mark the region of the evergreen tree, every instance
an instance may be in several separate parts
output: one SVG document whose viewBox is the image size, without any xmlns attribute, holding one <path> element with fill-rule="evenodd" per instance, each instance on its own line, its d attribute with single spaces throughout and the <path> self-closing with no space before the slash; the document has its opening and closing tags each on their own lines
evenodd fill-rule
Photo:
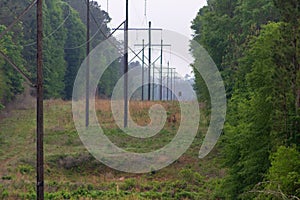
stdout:
<svg viewBox="0 0 300 200">
<path fill-rule="evenodd" d="M 64 83 L 65 85 L 63 98 L 67 99 L 71 99 L 72 95 L 74 82 L 79 68 L 81 64 L 85 57 L 85 50 L 86 34 L 86 30 L 84 25 L 80 20 L 78 12 L 71 7 L 66 3 L 64 7 L 65 17 L 69 15 L 68 19 L 64 25 L 67 31 L 67 35 L 64 50 L 65 48 L 64 55 L 67 64 L 66 71 L 64 77 Z"/>
<path fill-rule="evenodd" d="M 224 191 L 228 199 L 236 199 L 242 194 L 252 189 L 254 185 L 263 180 L 264 175 L 267 171 L 270 164 L 268 159 L 271 148 L 271 142 L 272 134 L 275 134 L 274 125 L 274 118 L 277 113 L 280 102 L 276 97 L 278 92 L 282 93 L 277 90 L 279 82 L 273 79 L 277 76 L 276 59 L 274 49 L 280 39 L 280 32 L 279 30 L 280 24 L 273 23 L 264 27 L 260 35 L 254 39 L 246 53 L 245 57 L 241 61 L 240 67 L 244 70 L 249 71 L 243 79 L 243 84 L 239 84 L 239 88 L 236 89 L 232 97 L 229 107 L 230 108 L 226 126 L 224 139 L 225 141 L 225 154 L 226 166 L 229 167 L 229 174 L 224 184 Z"/>
<path fill-rule="evenodd" d="M 2 103 L 3 104 L 7 103 L 13 99 L 14 99 L 15 95 L 20 94 L 23 90 L 23 80 L 20 74 L 16 73 L 16 72 L 9 63 L 7 63 L 1 56 L 0 59 L 0 104 Z M 0 50 L 9 57 L 10 57 L 13 62 L 19 67 L 24 70 L 23 63 L 24 62 L 21 56 L 22 47 L 17 43 L 16 44 L 13 40 L 13 34 L 14 33 L 10 32 L 9 33 L 4 36 L 4 37 L 0 39 Z M 0 32 L 1 32 L 6 29 L 6 27 L 2 25 L 0 25 Z"/>
<path fill-rule="evenodd" d="M 299 83 L 300 72 L 299 45 L 300 1 L 296 0 L 232 1 L 208 1 L 208 5 L 200 10 L 198 15 L 194 21 L 192 27 L 195 31 L 194 39 L 205 47 L 216 62 L 224 78 L 229 99 L 227 122 L 225 127 L 222 145 L 225 165 L 228 169 L 228 173 L 220 192 L 220 197 L 227 199 L 248 199 L 270 197 L 269 195 L 261 197 L 257 191 L 257 186 L 262 186 L 264 182 L 270 182 L 263 191 L 270 189 L 274 190 L 276 184 L 269 181 L 281 181 L 280 185 L 284 188 L 284 192 L 290 196 L 298 194 L 296 189 L 297 169 L 283 171 L 280 167 L 279 156 L 275 152 L 279 151 L 282 146 L 296 145 L 296 149 L 299 149 L 299 124 L 300 90 Z M 196 91 L 208 98 L 207 91 L 200 75 L 196 73 Z M 276 173 L 294 174 L 291 179 L 274 178 Z M 195 66 L 197 63 L 197 52 L 193 52 L 195 59 Z M 292 189 L 288 190 L 286 185 L 292 185 Z M 294 159 L 290 163 L 297 163 Z M 286 179 L 288 183 L 283 183 Z"/>
</svg>

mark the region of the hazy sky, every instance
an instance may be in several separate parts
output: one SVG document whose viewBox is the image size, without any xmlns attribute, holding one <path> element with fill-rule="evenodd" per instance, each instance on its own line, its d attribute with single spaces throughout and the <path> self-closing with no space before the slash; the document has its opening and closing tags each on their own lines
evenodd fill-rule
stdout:
<svg viewBox="0 0 300 200">
<path fill-rule="evenodd" d="M 143 27 L 148 25 L 147 21 L 152 21 L 153 27 L 157 27 L 175 31 L 190 37 L 193 32 L 190 28 L 191 22 L 195 17 L 200 8 L 206 4 L 206 0 L 147 0 L 147 19 L 144 14 L 145 12 L 145 0 L 129 0 L 129 9 L 130 17 L 129 21 L 130 27 Z M 109 4 L 108 7 L 108 11 L 112 19 L 111 27 L 115 27 L 122 22 L 125 18 L 125 0 L 108 0 Z M 96 0 L 101 4 L 102 9 L 107 10 L 107 0 Z"/>
<path fill-rule="evenodd" d="M 129 27 L 134 28 L 148 28 L 148 21 L 152 21 L 152 28 L 161 28 L 165 30 L 175 31 L 185 36 L 187 39 L 183 38 L 179 41 L 173 38 L 175 34 L 169 33 L 163 33 L 153 32 L 153 40 L 158 39 L 152 43 L 159 43 L 162 37 L 166 44 L 172 43 L 172 50 L 167 48 L 165 49 L 172 52 L 174 50 L 173 46 L 180 45 L 177 49 L 183 48 L 185 55 L 189 54 L 189 41 L 192 37 L 193 32 L 191 29 L 191 22 L 196 16 L 200 8 L 206 5 L 206 0 L 146 0 L 147 4 L 146 15 L 145 17 L 145 0 L 129 0 Z M 109 24 L 110 28 L 115 28 L 125 20 L 125 0 L 97 0 L 103 10 L 107 10 L 113 21 Z M 192 63 L 185 62 L 177 56 L 171 55 L 172 54 L 165 51 L 164 58 L 164 66 L 170 63 L 172 67 L 175 67 L 177 72 L 182 76 L 186 74 L 191 74 L 191 69 L 189 65 Z M 140 32 L 130 31 L 130 43 L 141 43 L 141 40 L 147 38 L 147 32 Z M 159 56 L 159 48 L 156 52 L 154 49 L 153 55 L 154 59 Z M 107 7 L 107 1 L 109 2 Z M 190 57 L 189 55 L 184 57 Z"/>
</svg>

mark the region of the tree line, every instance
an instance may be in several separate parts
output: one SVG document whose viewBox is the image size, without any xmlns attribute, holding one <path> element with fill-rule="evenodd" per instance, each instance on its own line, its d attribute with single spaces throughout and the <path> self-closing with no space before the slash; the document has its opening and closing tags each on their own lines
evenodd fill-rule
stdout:
<svg viewBox="0 0 300 200">
<path fill-rule="evenodd" d="M 82 0 L 45 0 L 43 6 L 43 31 L 44 37 L 43 41 L 44 67 L 44 82 L 45 98 L 61 98 L 69 100 L 72 96 L 73 84 L 78 70 L 82 62 L 86 56 L 86 22 L 87 20 L 86 1 Z M 7 34 L 0 40 L 0 50 L 4 53 L 35 82 L 36 78 L 36 11 L 33 7 L 20 22 Z M 4 59 L 0 58 L 0 103 L 1 107 L 12 100 L 18 94 L 23 92 L 24 82 L 22 78 Z M 95 47 L 109 35 L 111 30 L 107 26 L 111 19 L 107 12 L 103 11 L 97 2 L 90 2 L 91 17 L 90 21 L 91 33 L 91 50 Z M 31 2 L 30 0 L 4 0 L 0 2 L 0 33 L 16 19 L 16 18 Z M 98 94 L 105 97 L 110 97 L 113 87 L 120 76 L 120 61 L 117 60 L 106 70 L 99 84 Z M 118 50 L 112 48 L 109 50 L 115 52 Z"/>
<path fill-rule="evenodd" d="M 222 164 L 227 170 L 226 176 L 219 181 L 214 198 L 228 199 L 299 199 L 300 189 L 300 89 L 300 0 L 207 0 L 207 6 L 201 8 L 192 24 L 192 28 L 195 32 L 193 40 L 201 44 L 209 53 L 221 72 L 226 88 L 228 104 L 228 112 L 224 132 L 219 143 L 219 147 L 222 155 Z M 205 101 L 209 108 L 210 97 L 201 75 L 194 69 L 196 78 L 195 88 L 201 101 Z M 195 60 L 194 66 L 200 65 L 197 52 L 192 50 Z"/>
</svg>

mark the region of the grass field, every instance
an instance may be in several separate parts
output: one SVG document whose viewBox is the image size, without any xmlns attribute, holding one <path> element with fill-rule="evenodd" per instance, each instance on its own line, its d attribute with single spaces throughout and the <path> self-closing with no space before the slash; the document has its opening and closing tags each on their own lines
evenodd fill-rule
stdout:
<svg viewBox="0 0 300 200">
<path fill-rule="evenodd" d="M 224 176 L 225 171 L 218 166 L 218 153 L 216 149 L 207 157 L 201 161 L 197 158 L 203 136 L 206 130 L 207 122 L 206 117 L 201 117 L 199 132 L 195 140 L 187 152 L 171 165 L 161 170 L 146 174 L 130 174 L 116 171 L 105 166 L 91 156 L 84 147 L 74 127 L 71 109 L 71 103 L 58 100 L 45 101 L 45 136 L 44 140 L 45 156 L 45 199 L 52 199 L 214 199 L 214 190 L 219 186 L 220 177 Z M 35 152 L 36 148 L 35 137 L 35 127 L 36 121 L 34 108 L 14 110 L 0 120 L 0 199 L 35 199 Z M 115 123 L 111 112 L 110 101 L 104 100 L 96 101 L 97 116 L 108 137 L 117 145 L 125 149 L 135 152 L 147 152 L 166 145 L 174 136 L 179 125 L 178 121 L 167 120 L 166 124 L 159 134 L 152 138 L 141 140 L 127 136 L 121 132 Z M 130 112 L 133 120 L 140 125 L 145 125 L 150 122 L 148 111 L 154 102 L 130 102 Z M 180 111 L 177 103 L 171 102 L 156 102 L 165 107 L 167 111 L 168 117 L 174 116 L 180 120 Z"/>
</svg>

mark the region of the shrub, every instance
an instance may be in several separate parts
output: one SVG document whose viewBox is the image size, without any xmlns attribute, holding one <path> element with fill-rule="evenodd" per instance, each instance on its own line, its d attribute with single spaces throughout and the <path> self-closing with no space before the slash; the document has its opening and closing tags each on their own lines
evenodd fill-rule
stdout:
<svg viewBox="0 0 300 200">
<path fill-rule="evenodd" d="M 180 171 L 179 174 L 182 179 L 183 180 L 189 183 L 191 183 L 199 186 L 200 185 L 204 184 L 204 177 L 199 174 L 200 173 L 194 172 L 192 171 L 194 170 L 188 169 L 184 169 Z"/>
<path fill-rule="evenodd" d="M 1 198 L 3 199 L 8 198 L 9 194 L 8 190 L 4 189 L 1 193 Z"/>
<path fill-rule="evenodd" d="M 124 190 L 128 190 L 126 191 L 131 190 L 135 189 L 136 185 L 136 180 L 134 179 L 127 179 L 123 182 L 125 183 L 121 185 L 121 189 Z"/>
<path fill-rule="evenodd" d="M 34 168 L 32 166 L 28 165 L 20 165 L 18 168 L 20 173 L 24 175 L 27 174 L 29 174 L 34 171 Z"/>
<path fill-rule="evenodd" d="M 2 176 L 2 180 L 12 180 L 12 176 L 8 175 L 4 175 L 6 176 Z"/>
<path fill-rule="evenodd" d="M 296 148 L 292 147 L 287 148 L 282 146 L 278 148 L 278 149 L 275 153 L 271 155 L 271 166 L 268 172 L 267 177 L 267 183 L 264 189 L 266 195 L 267 196 L 261 195 L 261 199 L 262 198 L 266 199 L 266 196 L 272 199 L 270 192 L 274 198 L 275 195 L 277 198 L 289 198 L 293 196 L 300 196 L 300 152 Z"/>
</svg>

